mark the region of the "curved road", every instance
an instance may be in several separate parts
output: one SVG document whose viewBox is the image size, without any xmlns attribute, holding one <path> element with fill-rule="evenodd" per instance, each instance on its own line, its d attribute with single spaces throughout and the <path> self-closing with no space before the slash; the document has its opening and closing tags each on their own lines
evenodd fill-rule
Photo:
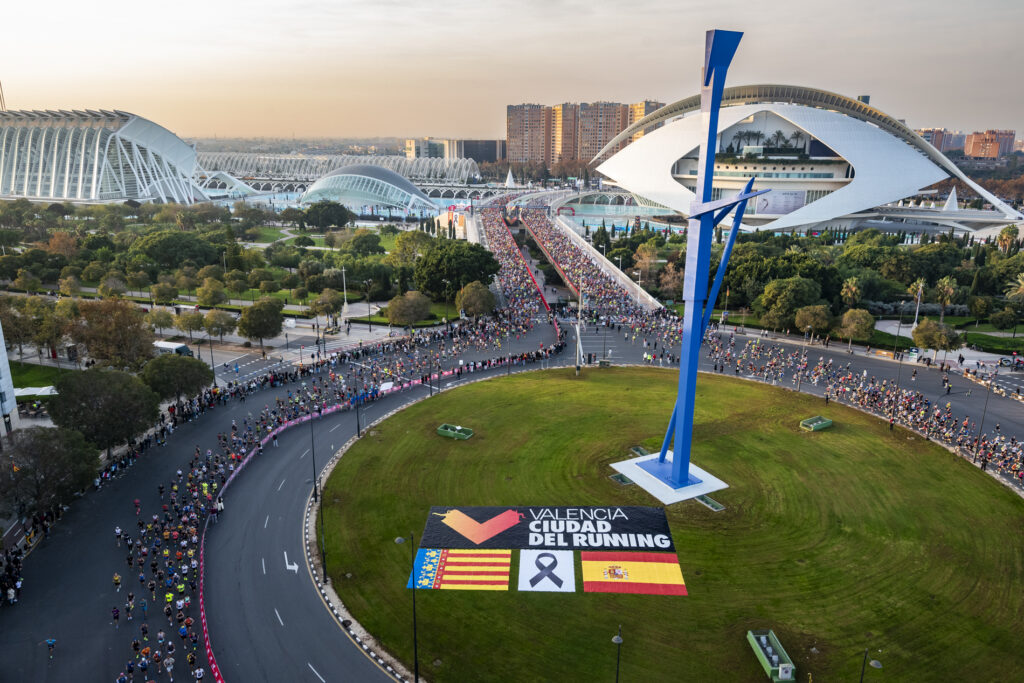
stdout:
<svg viewBox="0 0 1024 683">
<path fill-rule="evenodd" d="M 279 449 L 269 446 L 236 478 L 226 496 L 226 513 L 207 535 L 206 597 L 209 628 L 217 662 L 227 681 L 293 681 L 393 680 L 350 641 L 323 604 L 305 566 L 302 542 L 303 508 L 314 478 L 310 428 L 301 424 L 281 434 Z M 110 578 L 115 570 L 124 574 L 124 553 L 113 543 L 113 526 L 134 526 L 133 498 L 142 498 L 144 515 L 157 508 L 156 484 L 169 482 L 178 468 L 186 465 L 195 446 L 212 447 L 230 420 L 258 410 L 294 385 L 256 394 L 245 404 L 234 402 L 176 430 L 167 448 L 149 451 L 122 478 L 76 502 L 50 535 L 25 559 L 25 589 L 18 605 L 0 607 L 0 681 L 113 681 L 131 654 L 124 622 L 116 633 L 109 621 L 110 608 L 125 598 L 111 589 Z M 918 367 L 915 387 L 933 401 L 952 402 L 954 414 L 979 416 L 985 391 L 954 376 L 954 392 L 947 397 L 942 391 L 939 372 Z M 347 411 L 314 421 L 316 466 L 320 469 L 332 453 L 355 433 L 355 414 Z M 606 348 L 613 362 L 640 362 L 643 348 L 623 342 L 622 335 L 592 327 L 583 336 L 584 351 L 599 354 Z M 898 364 L 877 357 L 849 356 L 843 348 L 811 348 L 812 364 L 820 354 L 880 378 L 895 379 Z M 987 430 L 1000 421 L 1004 433 L 1024 436 L 1024 405 L 992 394 L 988 405 Z M 364 423 L 423 395 L 427 388 L 418 387 L 369 404 Z M 551 336 L 549 328 L 513 344 L 515 351 L 537 348 L 538 335 Z M 573 363 L 573 339 L 570 331 L 568 348 L 552 364 L 564 365 Z M 43 640 L 57 638 L 57 657 L 48 661 Z M 902 386 L 909 386 L 910 365 L 903 364 Z M 178 676 L 188 673 L 183 657 L 179 657 Z M 821 389 L 805 383 L 801 389 L 821 395 Z M 487 374 L 506 372 L 502 367 Z"/>
</svg>

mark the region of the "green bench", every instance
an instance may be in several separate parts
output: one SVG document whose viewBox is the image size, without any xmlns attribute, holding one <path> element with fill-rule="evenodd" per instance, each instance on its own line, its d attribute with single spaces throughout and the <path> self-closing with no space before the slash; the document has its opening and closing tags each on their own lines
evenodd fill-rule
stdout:
<svg viewBox="0 0 1024 683">
<path fill-rule="evenodd" d="M 437 432 L 439 435 L 455 439 L 465 440 L 470 438 L 475 433 L 471 429 L 446 423 L 437 428 Z"/>
<path fill-rule="evenodd" d="M 832 420 L 819 416 L 815 416 L 801 421 L 799 426 L 803 429 L 809 431 L 819 431 L 831 427 L 833 423 Z"/>
</svg>

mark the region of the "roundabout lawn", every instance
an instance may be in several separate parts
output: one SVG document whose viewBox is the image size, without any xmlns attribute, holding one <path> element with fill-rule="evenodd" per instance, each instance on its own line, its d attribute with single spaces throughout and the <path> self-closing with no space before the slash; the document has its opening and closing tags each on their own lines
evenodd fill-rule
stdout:
<svg viewBox="0 0 1024 683">
<path fill-rule="evenodd" d="M 1024 582 L 1024 500 L 943 449 L 861 413 L 811 397 L 724 377 L 700 376 L 693 460 L 731 485 L 712 496 L 727 507 L 716 514 L 693 500 L 666 508 L 689 597 L 600 594 L 520 593 L 514 590 L 518 556 L 515 552 L 510 592 L 421 591 L 417 593 L 420 672 L 435 681 L 589 681 L 614 677 L 616 627 L 623 624 L 622 679 L 637 681 L 700 680 L 766 680 L 744 636 L 748 629 L 773 628 L 797 664 L 800 681 L 857 680 L 865 646 L 885 669 L 870 670 L 866 680 L 945 681 L 965 671 L 972 680 L 1014 680 L 1024 671 L 1022 589 Z M 614 368 L 588 371 L 576 379 L 571 370 L 536 372 L 469 385 L 412 406 L 376 427 L 343 456 L 325 487 L 329 572 L 336 590 L 356 618 L 406 665 L 412 658 L 408 545 L 396 546 L 394 537 L 422 531 L 430 505 L 657 505 L 642 489 L 612 482 L 609 464 L 626 458 L 631 445 L 657 449 L 675 396 L 676 371 Z M 475 429 L 470 441 L 455 441 L 437 436 L 434 429 L 444 421 Z M 800 432 L 797 421 L 819 413 L 835 421 L 833 429 L 815 433 Z M 577 587 L 582 590 L 577 556 Z"/>
</svg>

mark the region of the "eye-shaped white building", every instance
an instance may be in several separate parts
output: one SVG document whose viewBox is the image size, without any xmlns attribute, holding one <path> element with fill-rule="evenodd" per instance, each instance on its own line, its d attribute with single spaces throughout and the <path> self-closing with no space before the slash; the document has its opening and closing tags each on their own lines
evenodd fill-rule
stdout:
<svg viewBox="0 0 1024 683">
<path fill-rule="evenodd" d="M 782 85 L 754 85 L 725 88 L 721 110 L 712 200 L 738 193 L 750 177 L 755 177 L 754 189 L 772 189 L 748 205 L 744 225 L 747 229 L 786 230 L 847 229 L 869 225 L 909 231 L 925 226 L 971 230 L 999 226 L 1024 218 L 1022 214 L 969 179 L 948 159 L 902 123 L 861 101 L 817 89 Z M 660 205 L 688 216 L 694 198 L 701 131 L 700 97 L 696 95 L 668 105 L 639 120 L 610 141 L 598 158 L 637 133 L 647 132 L 599 166 L 597 170 L 637 197 L 639 203 Z M 968 210 L 957 207 L 955 193 L 946 201 L 912 203 L 902 201 L 920 194 L 924 188 L 950 177 L 965 183 L 993 206 L 992 210 Z"/>
<path fill-rule="evenodd" d="M 208 199 L 195 181 L 197 166 L 195 149 L 166 129 L 151 121 L 124 111 L 0 111 L 0 199 L 26 198 L 34 201 L 121 202 L 126 200 L 189 203 Z"/>
</svg>

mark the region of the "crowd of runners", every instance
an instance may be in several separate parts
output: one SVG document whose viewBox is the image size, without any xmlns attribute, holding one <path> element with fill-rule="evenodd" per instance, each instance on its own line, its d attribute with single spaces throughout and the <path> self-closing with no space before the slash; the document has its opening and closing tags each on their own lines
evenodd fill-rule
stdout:
<svg viewBox="0 0 1024 683">
<path fill-rule="evenodd" d="M 548 318 L 528 265 L 496 208 L 479 210 L 487 242 L 502 267 L 497 282 L 504 304 L 495 314 L 339 351 L 313 362 L 278 369 L 219 389 L 211 389 L 169 407 L 152 430 L 112 461 L 96 484 L 123 471 L 149 450 L 165 444 L 180 424 L 218 413 L 217 407 L 235 403 L 251 406 L 243 418 L 225 424 L 215 443 L 205 450 L 197 444 L 187 466 L 147 495 L 132 499 L 114 536 L 125 562 L 113 568 L 109 621 L 125 644 L 117 657 L 117 682 L 174 679 L 174 675 L 200 681 L 207 674 L 198 613 L 199 542 L 207 518 L 213 524 L 224 510 L 223 487 L 248 455 L 278 446 L 272 432 L 284 423 L 338 404 L 344 411 L 397 390 L 477 371 L 513 363 L 523 365 L 548 359 L 566 347 L 562 338 L 510 356 L 511 340 L 521 340 Z M 927 435 L 1024 486 L 1024 451 L 1018 439 L 1002 434 L 999 424 L 979 437 L 977 422 L 966 416 L 953 416 L 950 404 L 928 398 L 915 387 L 916 373 L 904 375 L 900 386 L 824 356 L 811 360 L 816 351 L 803 346 L 794 351 L 764 339 L 739 337 L 713 324 L 705 338 L 705 351 L 715 370 L 774 383 L 808 384 L 822 389 L 825 401 L 840 400 Z M 637 360 L 659 365 L 677 365 L 681 320 L 670 310 L 647 311 L 538 211 L 523 211 L 524 221 L 574 286 L 584 287 L 589 324 L 604 326 L 637 348 Z M 21 590 L 21 553 L 8 550 L 0 562 L 0 587 L 7 602 L 16 602 Z M 273 400 L 259 401 L 262 389 L 285 387 Z M 57 641 L 45 640 L 52 657 Z"/>
</svg>

